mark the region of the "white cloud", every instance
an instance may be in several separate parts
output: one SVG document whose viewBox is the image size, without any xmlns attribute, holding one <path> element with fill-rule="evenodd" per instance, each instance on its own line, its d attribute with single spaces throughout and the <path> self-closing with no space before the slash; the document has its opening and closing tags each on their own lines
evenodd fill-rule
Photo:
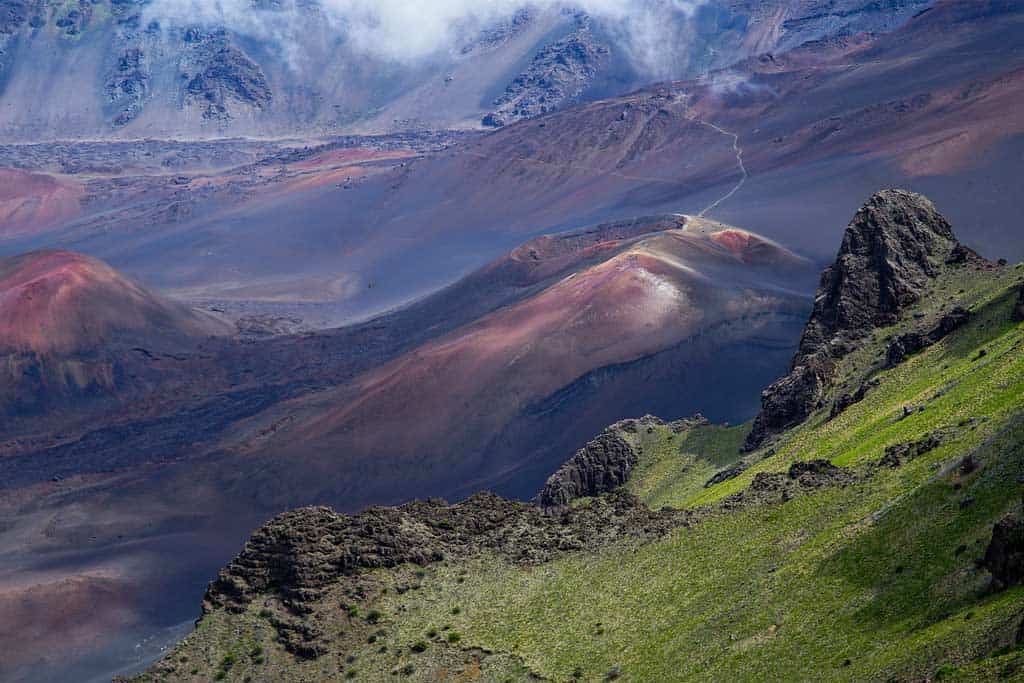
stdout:
<svg viewBox="0 0 1024 683">
<path fill-rule="evenodd" d="M 679 27 L 703 0 L 320 0 L 319 28 L 343 36 L 358 52 L 380 59 L 403 63 L 410 63 L 455 49 L 464 37 L 514 15 L 520 10 L 580 9 L 602 22 L 617 38 L 639 67 L 660 77 L 671 74 L 657 73 L 672 63 L 672 55 L 678 51 Z M 311 27 L 309 14 L 298 11 L 294 0 L 285 0 L 272 10 L 255 9 L 252 0 L 153 0 L 147 10 L 148 18 L 174 25 L 221 25 L 243 34 L 280 42 L 288 53 L 300 48 Z"/>
</svg>

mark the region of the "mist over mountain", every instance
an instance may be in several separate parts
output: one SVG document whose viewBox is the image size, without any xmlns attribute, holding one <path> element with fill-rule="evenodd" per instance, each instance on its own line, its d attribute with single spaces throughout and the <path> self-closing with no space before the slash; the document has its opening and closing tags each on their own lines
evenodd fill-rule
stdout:
<svg viewBox="0 0 1024 683">
<path fill-rule="evenodd" d="M 498 30 L 516 20 L 551 12 L 570 15 L 584 13 L 600 21 L 645 77 L 666 78 L 681 70 L 687 47 L 679 43 L 685 39 L 686 24 L 702 3 L 698 0 L 497 0 L 482 2 L 467 0 L 441 0 L 422 7 L 398 0 L 324 0 L 318 3 L 300 0 L 254 3 L 247 0 L 157 0 L 146 6 L 143 18 L 176 27 L 197 25 L 226 28 L 237 33 L 274 42 L 298 69 L 302 67 L 302 44 L 309 30 L 317 26 L 366 57 L 406 64 L 448 57 L 458 52 L 483 32 Z"/>
</svg>

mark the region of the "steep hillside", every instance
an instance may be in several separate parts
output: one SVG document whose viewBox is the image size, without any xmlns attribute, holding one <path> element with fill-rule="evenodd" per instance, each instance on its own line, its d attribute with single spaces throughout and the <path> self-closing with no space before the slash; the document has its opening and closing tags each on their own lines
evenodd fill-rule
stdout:
<svg viewBox="0 0 1024 683">
<path fill-rule="evenodd" d="M 210 587 L 198 629 L 138 680 L 302 680 L 332 675 L 355 680 L 811 680 L 1018 680 L 1024 673 L 1024 581 L 1021 492 L 1024 475 L 1024 328 L 1015 318 L 1024 270 L 973 259 L 937 264 L 935 274 L 892 317 L 871 323 L 854 350 L 837 360 L 825 396 L 833 397 L 844 386 L 867 384 L 867 398 L 835 413 L 825 400 L 799 425 L 780 431 L 771 448 L 740 454 L 747 427 L 715 426 L 699 418 L 667 423 L 652 417 L 616 423 L 551 477 L 534 508 L 479 495 L 455 506 L 432 500 L 395 510 L 375 508 L 354 519 L 319 508 L 284 514 L 259 531 Z M 913 240 L 915 216 L 935 235 L 948 234 L 944 220 L 918 210 L 927 205 L 921 197 L 889 192 L 871 200 L 898 207 L 893 236 Z M 938 337 L 930 334 L 954 308 L 968 312 L 964 323 Z M 915 338 L 928 340 L 908 354 L 892 351 Z"/>
</svg>

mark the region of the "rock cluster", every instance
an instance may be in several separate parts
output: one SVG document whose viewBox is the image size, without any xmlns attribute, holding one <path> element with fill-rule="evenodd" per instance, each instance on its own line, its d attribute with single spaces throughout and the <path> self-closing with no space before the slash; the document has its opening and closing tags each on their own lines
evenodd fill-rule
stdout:
<svg viewBox="0 0 1024 683">
<path fill-rule="evenodd" d="M 902 443 L 887 447 L 883 456 L 878 463 L 879 467 L 897 468 L 910 461 L 939 447 L 943 441 L 943 435 L 937 432 L 928 435 L 917 441 Z"/>
<path fill-rule="evenodd" d="M 926 332 L 912 332 L 898 336 L 890 343 L 886 353 L 886 368 L 892 368 L 899 364 L 908 356 L 918 352 L 936 343 L 968 322 L 971 317 L 971 313 L 962 307 L 958 307 L 942 317 L 934 328 Z"/>
<path fill-rule="evenodd" d="M 491 127 L 501 127 L 521 120 L 557 110 L 577 100 L 584 92 L 607 62 L 610 53 L 609 48 L 596 40 L 586 20 L 582 20 L 580 26 L 570 35 L 543 48 L 534 58 L 529 67 L 509 84 L 504 93 L 493 101 L 496 109 L 484 117 L 482 124 Z"/>
<path fill-rule="evenodd" d="M 729 510 L 772 504 L 776 502 L 785 502 L 802 493 L 818 489 L 833 487 L 844 487 L 856 482 L 862 475 L 856 471 L 847 468 L 837 467 L 825 459 L 793 463 L 786 472 L 758 472 L 748 488 L 722 500 L 722 509 Z"/>
<path fill-rule="evenodd" d="M 219 29 L 208 32 L 198 28 L 190 28 L 183 36 L 185 47 L 181 66 L 184 83 L 184 101 L 200 106 L 204 119 L 228 119 L 232 117 L 232 102 L 257 110 L 263 110 L 269 107 L 273 99 L 273 95 L 265 75 L 258 65 L 233 43 L 227 31 Z"/>
<path fill-rule="evenodd" d="M 992 574 L 995 589 L 1004 589 L 1024 583 L 1024 518 L 1019 514 L 1010 514 L 995 524 L 990 543 L 982 560 L 982 565 Z"/>
<path fill-rule="evenodd" d="M 553 515 L 532 504 L 508 500 L 489 493 L 476 494 L 462 503 L 451 504 L 435 499 L 410 503 L 396 508 L 374 507 L 352 517 L 324 507 L 304 508 L 282 514 L 258 530 L 246 544 L 241 554 L 211 583 L 204 599 L 204 613 L 220 607 L 239 612 L 259 596 L 275 595 L 293 614 L 302 615 L 323 593 L 325 589 L 364 569 L 395 567 L 407 563 L 426 565 L 450 557 L 464 557 L 487 549 L 519 564 L 539 564 L 568 551 L 595 549 L 622 537 L 653 538 L 688 520 L 686 512 L 650 510 L 631 495 L 621 492 L 595 500 L 592 505 L 564 509 Z"/>
<path fill-rule="evenodd" d="M 757 449 L 770 437 L 803 422 L 813 411 L 822 406 L 831 384 L 836 361 L 850 352 L 877 327 L 894 324 L 906 308 L 919 300 L 959 246 L 950 225 L 929 200 L 918 194 L 900 190 L 886 190 L 876 194 L 861 208 L 847 229 L 836 260 L 822 275 L 813 310 L 804 332 L 789 374 L 769 386 L 762 394 L 762 406 L 745 445 L 746 450 Z M 978 258 L 966 249 L 964 259 Z"/>
<path fill-rule="evenodd" d="M 125 49 L 106 81 L 105 88 L 107 99 L 119 109 L 113 121 L 115 126 L 123 126 L 135 119 L 142 111 L 145 100 L 149 93 L 151 77 L 151 70 L 148 57 L 145 51 L 139 46 L 132 46 Z"/>
</svg>

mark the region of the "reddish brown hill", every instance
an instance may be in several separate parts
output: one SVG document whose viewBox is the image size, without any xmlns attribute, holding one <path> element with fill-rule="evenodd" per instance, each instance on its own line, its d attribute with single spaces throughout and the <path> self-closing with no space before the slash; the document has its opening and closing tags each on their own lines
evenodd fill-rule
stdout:
<svg viewBox="0 0 1024 683">
<path fill-rule="evenodd" d="M 90 395 L 109 395 L 146 382 L 152 383 L 165 374 L 162 370 L 150 371 L 157 361 L 152 351 L 177 352 L 210 335 L 222 335 L 231 331 L 225 323 L 154 294 L 96 259 L 66 251 L 43 251 L 0 260 L 0 358 L 4 367 L 0 375 L 0 413 L 9 416 L 51 408 L 62 401 Z M 86 408 L 81 400 L 72 405 L 77 410 Z"/>
<path fill-rule="evenodd" d="M 287 453 L 286 461 L 305 460 L 328 471 L 316 485 L 361 470 L 360 486 L 369 489 L 379 478 L 396 494 L 449 468 L 462 473 L 456 480 L 478 475 L 487 484 L 516 479 L 532 468 L 547 469 L 548 448 L 556 452 L 571 448 L 577 431 L 586 432 L 598 413 L 625 410 L 640 397 L 669 404 L 699 403 L 716 410 L 714 397 L 698 396 L 696 377 L 742 354 L 772 358 L 778 348 L 757 349 L 763 341 L 785 339 L 810 302 L 792 283 L 813 279 L 815 266 L 764 238 L 703 219 L 680 217 L 645 223 L 647 232 L 616 238 L 598 233 L 548 237 L 532 241 L 476 274 L 519 272 L 525 283 L 546 273 L 559 274 L 541 289 L 423 345 L 335 390 L 278 406 L 258 420 L 246 448 L 264 454 Z M 672 382 L 644 381 L 644 364 L 669 359 L 675 367 Z M 397 474 L 376 478 L 360 468 L 381 467 Z M 574 391 L 576 399 L 559 404 L 559 394 Z M 601 389 L 587 383 L 599 372 Z M 599 393 L 599 406 L 589 403 Z"/>
<path fill-rule="evenodd" d="M 227 331 L 226 325 L 208 316 L 199 314 L 184 306 L 159 297 L 100 261 L 83 255 L 65 251 L 44 251 L 0 260 L 0 351 L 48 354 L 65 354 L 91 350 L 120 338 L 140 339 L 165 336 L 190 337 L 221 334 Z"/>
</svg>

